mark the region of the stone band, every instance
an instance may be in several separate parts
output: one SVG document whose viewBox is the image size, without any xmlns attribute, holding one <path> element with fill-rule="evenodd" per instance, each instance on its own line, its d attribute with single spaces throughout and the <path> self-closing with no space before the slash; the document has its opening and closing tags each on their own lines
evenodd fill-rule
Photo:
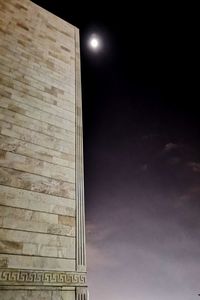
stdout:
<svg viewBox="0 0 200 300">
<path fill-rule="evenodd" d="M 49 286 L 60 286 L 64 287 L 71 286 L 86 286 L 86 274 L 84 273 L 65 272 L 43 271 L 39 271 L 35 270 L 33 271 L 27 270 L 5 269 L 0 269 L 0 285 L 37 285 L 44 286 L 42 285 Z"/>
</svg>

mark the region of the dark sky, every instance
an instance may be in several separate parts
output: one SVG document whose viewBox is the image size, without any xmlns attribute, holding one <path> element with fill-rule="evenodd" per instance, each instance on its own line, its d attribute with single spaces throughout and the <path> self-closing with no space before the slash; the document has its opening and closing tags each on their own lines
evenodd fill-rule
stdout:
<svg viewBox="0 0 200 300">
<path fill-rule="evenodd" d="M 88 267 L 91 300 L 195 300 L 200 289 L 200 151 L 199 133 L 200 125 L 198 103 L 200 98 L 197 86 L 197 58 L 196 51 L 198 40 L 195 30 L 195 7 L 190 11 L 189 7 L 177 6 L 162 2 L 162 6 L 151 2 L 130 2 L 133 6 L 124 2 L 114 3 L 109 9 L 108 2 L 82 2 L 83 8 L 75 1 L 71 3 L 62 0 L 52 1 L 39 0 L 33 1 L 81 29 L 81 42 L 82 85 L 83 99 L 84 136 L 86 207 Z M 88 37 L 94 32 L 100 35 L 104 44 L 101 51 L 94 53 L 87 46 Z"/>
</svg>

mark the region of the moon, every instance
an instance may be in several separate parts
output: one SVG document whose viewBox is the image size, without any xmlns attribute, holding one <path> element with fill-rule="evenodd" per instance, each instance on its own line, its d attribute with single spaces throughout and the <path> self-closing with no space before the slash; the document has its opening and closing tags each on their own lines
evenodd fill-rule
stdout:
<svg viewBox="0 0 200 300">
<path fill-rule="evenodd" d="M 97 38 L 91 38 L 90 43 L 91 47 L 95 49 L 99 46 L 99 42 Z"/>
<path fill-rule="evenodd" d="M 88 42 L 88 44 L 90 48 L 91 49 L 96 52 L 99 50 L 100 50 L 100 49 L 102 45 L 101 40 L 96 34 L 92 34 L 89 39 Z"/>
</svg>

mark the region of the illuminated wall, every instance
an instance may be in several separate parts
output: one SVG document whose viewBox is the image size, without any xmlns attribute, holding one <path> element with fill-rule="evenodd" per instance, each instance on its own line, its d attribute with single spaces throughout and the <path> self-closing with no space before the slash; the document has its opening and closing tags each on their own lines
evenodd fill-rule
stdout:
<svg viewBox="0 0 200 300">
<path fill-rule="evenodd" d="M 0 0 L 0 299 L 5 300 L 39 299 L 46 300 L 83 300 L 87 300 L 85 249 L 84 191 L 83 184 L 82 120 L 80 66 L 79 32 L 77 28 L 45 10 L 28 0 Z"/>
</svg>

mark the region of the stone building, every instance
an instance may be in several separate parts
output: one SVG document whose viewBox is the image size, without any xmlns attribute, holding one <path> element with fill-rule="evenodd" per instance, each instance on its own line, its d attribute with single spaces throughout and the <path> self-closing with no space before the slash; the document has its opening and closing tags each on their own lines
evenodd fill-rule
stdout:
<svg viewBox="0 0 200 300">
<path fill-rule="evenodd" d="M 87 292 L 86 271 L 83 165 L 82 122 L 80 64 L 79 32 L 77 28 L 40 7 L 28 0 L 0 0 L 0 300 L 88 300 Z"/>
</svg>

